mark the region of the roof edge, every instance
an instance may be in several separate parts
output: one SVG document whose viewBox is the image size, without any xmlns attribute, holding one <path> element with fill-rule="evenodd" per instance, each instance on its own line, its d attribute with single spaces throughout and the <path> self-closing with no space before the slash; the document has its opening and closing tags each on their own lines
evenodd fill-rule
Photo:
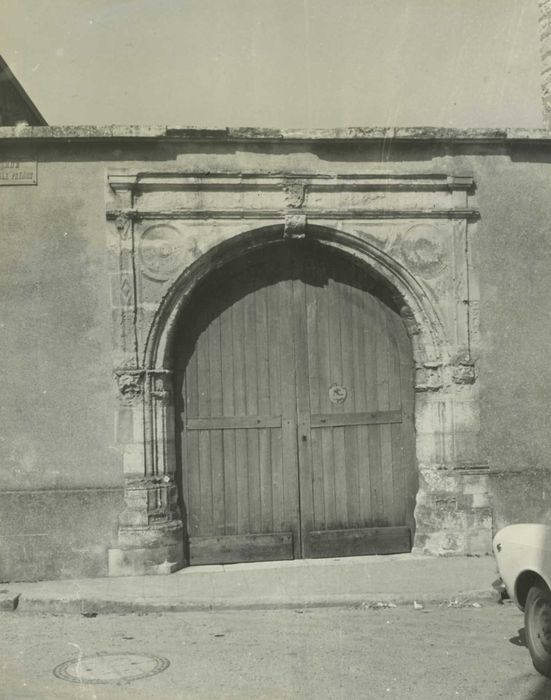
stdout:
<svg viewBox="0 0 551 700">
<path fill-rule="evenodd" d="M 391 140 L 402 141 L 443 141 L 493 143 L 517 141 L 528 142 L 551 142 L 551 129 L 501 128 L 471 128 L 463 129 L 440 127 L 357 127 L 322 129 L 282 129 L 251 127 L 237 127 L 205 128 L 190 126 L 162 126 L 116 125 L 94 126 L 83 125 L 73 126 L 34 126 L 19 125 L 0 127 L 0 140 L 89 140 L 119 139 L 128 140 L 158 139 L 192 141 L 227 141 L 298 142 Z"/>
<path fill-rule="evenodd" d="M 42 127 L 47 126 L 47 122 L 33 101 L 14 74 L 7 63 L 0 54 L 0 69 L 5 72 L 21 99 L 33 115 L 33 116 L 37 123 L 41 125 Z M 1 128 L 11 128 L 9 127 L 0 127 Z"/>
</svg>

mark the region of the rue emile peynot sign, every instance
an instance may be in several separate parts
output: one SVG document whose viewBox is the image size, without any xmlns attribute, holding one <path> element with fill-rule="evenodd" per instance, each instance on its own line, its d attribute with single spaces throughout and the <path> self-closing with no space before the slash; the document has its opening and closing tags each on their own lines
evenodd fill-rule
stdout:
<svg viewBox="0 0 551 700">
<path fill-rule="evenodd" d="M 19 185 L 37 185 L 37 161 L 36 160 L 0 160 L 0 186 Z"/>
</svg>

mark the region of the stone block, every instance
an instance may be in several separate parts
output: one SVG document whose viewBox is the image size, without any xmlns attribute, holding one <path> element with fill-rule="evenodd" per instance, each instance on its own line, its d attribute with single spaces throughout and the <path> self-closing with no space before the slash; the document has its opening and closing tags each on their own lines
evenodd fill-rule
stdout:
<svg viewBox="0 0 551 700">
<path fill-rule="evenodd" d="M 16 610 L 21 595 L 12 590 L 6 589 L 0 589 L 0 611 L 5 612 L 10 612 Z"/>
<path fill-rule="evenodd" d="M 115 547 L 108 550 L 108 566 L 109 576 L 133 576 L 163 574 L 170 574 L 183 567 L 183 547 L 181 543 L 177 545 L 149 547 Z"/>
</svg>

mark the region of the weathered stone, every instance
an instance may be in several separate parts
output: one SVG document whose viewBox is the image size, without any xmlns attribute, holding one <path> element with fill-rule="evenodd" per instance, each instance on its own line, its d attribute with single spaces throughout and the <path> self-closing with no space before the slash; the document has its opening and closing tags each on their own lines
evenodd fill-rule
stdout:
<svg viewBox="0 0 551 700">
<path fill-rule="evenodd" d="M 24 192 L 2 187 L 3 279 L 2 354 L 7 397 L 2 409 L 1 482 L 9 527 L 1 542 L 0 558 L 5 576 L 27 578 L 106 574 L 108 546 L 112 545 L 114 571 L 160 570 L 185 563 L 173 537 L 178 531 L 175 442 L 178 406 L 170 378 L 172 330 L 199 282 L 212 271 L 254 247 L 280 242 L 295 217 L 315 244 L 346 255 L 392 291 L 386 301 L 402 317 L 411 340 L 416 371 L 415 448 L 419 468 L 415 549 L 435 553 L 486 552 L 492 528 L 521 519 L 549 521 L 548 487 L 551 447 L 545 386 L 551 385 L 551 371 L 543 350 L 551 343 L 548 318 L 550 244 L 546 233 L 551 215 L 548 181 L 549 131 L 402 129 L 279 130 L 47 127 L 0 130 L 1 145 L 14 157 L 24 158 L 40 144 L 37 186 Z M 106 218 L 106 237 L 98 236 L 98 222 Z"/>
</svg>

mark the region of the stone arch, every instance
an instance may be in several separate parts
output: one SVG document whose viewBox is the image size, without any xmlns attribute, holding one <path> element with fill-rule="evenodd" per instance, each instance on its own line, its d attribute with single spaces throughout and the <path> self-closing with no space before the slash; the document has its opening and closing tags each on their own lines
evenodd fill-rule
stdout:
<svg viewBox="0 0 551 700">
<path fill-rule="evenodd" d="M 384 280 L 393 291 L 402 308 L 401 313 L 412 340 L 415 363 L 418 369 L 439 367 L 442 363 L 446 345 L 443 326 L 437 312 L 424 292 L 420 283 L 402 264 L 370 242 L 345 231 L 320 226 L 308 225 L 307 238 L 338 250 L 362 262 L 369 269 Z M 248 251 L 281 242 L 283 234 L 283 226 L 275 225 L 255 229 L 236 236 L 212 248 L 185 270 L 175 281 L 161 303 L 151 325 L 144 352 L 144 366 L 151 370 L 171 370 L 170 350 L 172 337 L 179 318 L 195 286 L 212 271 Z"/>
<path fill-rule="evenodd" d="M 109 551 L 110 573 L 168 573 L 184 566 L 183 527 L 178 505 L 178 489 L 175 481 L 176 467 L 175 441 L 176 425 L 174 406 L 172 368 L 172 350 L 174 334 L 196 286 L 214 270 L 252 250 L 281 243 L 285 236 L 283 224 L 257 228 L 237 235 L 213 247 L 202 255 L 176 278 L 158 306 L 149 330 L 139 369 L 135 373 L 143 387 L 135 403 L 136 418 L 143 426 L 143 435 L 139 444 L 131 446 L 137 459 L 142 452 L 143 474 L 140 478 L 127 477 L 125 483 L 126 510 L 120 515 L 118 545 Z M 347 231 L 316 225 L 307 225 L 306 238 L 345 254 L 360 262 L 386 284 L 399 308 L 411 340 L 416 373 L 415 425 L 423 423 L 432 394 L 442 388 L 442 366 L 447 360 L 447 343 L 442 322 L 419 281 L 402 264 L 369 241 Z M 417 434 L 416 443 L 417 462 L 420 467 L 427 437 Z M 435 426 L 434 434 L 446 432 L 442 426 Z M 422 529 L 417 522 L 416 537 Z M 418 492 L 418 502 L 426 497 Z"/>
</svg>

